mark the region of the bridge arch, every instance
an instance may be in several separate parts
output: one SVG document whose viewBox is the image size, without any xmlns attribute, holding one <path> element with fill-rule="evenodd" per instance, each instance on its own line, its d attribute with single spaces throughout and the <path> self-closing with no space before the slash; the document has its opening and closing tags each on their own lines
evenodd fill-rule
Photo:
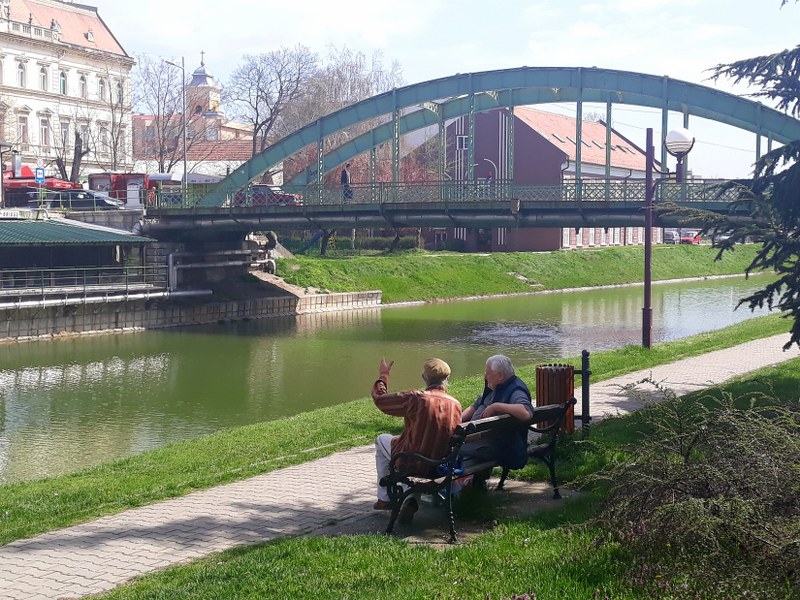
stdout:
<svg viewBox="0 0 800 600">
<path fill-rule="evenodd" d="M 618 70 L 590 68 L 522 67 L 518 68 L 455 75 L 398 88 L 364 100 L 318 119 L 280 140 L 236 169 L 201 200 L 200 206 L 218 206 L 223 204 L 229 194 L 247 185 L 269 169 L 303 148 L 316 143 L 318 150 L 318 161 L 315 169 L 321 176 L 354 156 L 389 141 L 398 146 L 400 135 L 467 114 L 505 107 L 554 102 L 599 102 L 634 105 L 662 109 L 662 124 L 671 110 L 733 126 L 782 143 L 800 138 L 800 121 L 759 103 L 708 87 L 671 78 Z M 351 126 L 389 114 L 391 120 L 323 155 L 322 142 L 327 137 Z M 401 116 L 401 112 L 415 106 L 420 108 Z"/>
</svg>

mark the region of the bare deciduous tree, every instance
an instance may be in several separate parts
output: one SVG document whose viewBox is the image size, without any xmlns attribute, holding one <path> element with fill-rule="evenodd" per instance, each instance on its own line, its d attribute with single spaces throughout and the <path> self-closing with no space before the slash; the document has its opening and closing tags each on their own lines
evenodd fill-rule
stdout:
<svg viewBox="0 0 800 600">
<path fill-rule="evenodd" d="M 276 129 L 280 136 L 286 135 L 323 116 L 357 102 L 402 85 L 402 72 L 398 63 L 394 61 L 387 67 L 380 52 L 376 52 L 369 58 L 362 53 L 346 47 L 329 46 L 327 57 L 318 67 L 308 82 L 303 94 L 287 108 Z M 328 137 L 325 141 L 325 152 L 376 126 L 380 121 L 376 119 L 358 125 Z M 316 161 L 316 148 L 309 148 L 286 162 L 285 171 L 295 174 Z M 352 170 L 356 180 L 363 180 L 368 170 L 366 158 L 353 160 Z M 339 173 L 329 176 L 335 180 Z"/>
<path fill-rule="evenodd" d="M 278 123 L 289 106 L 300 99 L 306 92 L 308 82 L 317 69 L 317 55 L 305 46 L 299 45 L 293 48 L 284 47 L 276 51 L 254 55 L 245 55 L 242 62 L 232 74 L 228 91 L 228 95 L 233 101 L 237 117 L 250 125 L 252 134 L 252 156 L 261 152 L 270 144 L 269 140 Z"/>
</svg>

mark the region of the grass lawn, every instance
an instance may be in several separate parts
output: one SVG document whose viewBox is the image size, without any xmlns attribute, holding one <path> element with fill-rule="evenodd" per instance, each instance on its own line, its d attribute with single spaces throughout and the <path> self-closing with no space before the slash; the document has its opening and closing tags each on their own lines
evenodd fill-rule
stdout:
<svg viewBox="0 0 800 600">
<path fill-rule="evenodd" d="M 414 251 L 371 257 L 282 259 L 278 266 L 281 276 L 289 283 L 302 287 L 312 287 L 340 292 L 382 290 L 384 303 L 418 300 L 435 300 L 452 298 L 634 283 L 642 281 L 644 249 L 638 246 L 536 253 L 493 253 L 488 255 Z M 715 261 L 717 251 L 709 246 L 671 245 L 656 245 L 653 249 L 653 280 L 664 280 L 718 275 L 743 274 L 760 246 L 752 244 L 743 246 Z"/>
</svg>

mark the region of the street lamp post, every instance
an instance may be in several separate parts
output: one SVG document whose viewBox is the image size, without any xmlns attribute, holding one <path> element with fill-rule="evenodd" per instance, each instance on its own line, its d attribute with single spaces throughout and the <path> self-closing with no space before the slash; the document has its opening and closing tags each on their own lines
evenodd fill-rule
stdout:
<svg viewBox="0 0 800 600">
<path fill-rule="evenodd" d="M 186 88 L 185 65 L 185 60 L 182 55 L 180 65 L 166 60 L 164 62 L 181 70 L 182 107 L 182 134 L 183 166 L 182 195 L 185 203 L 187 200 L 188 171 L 187 166 L 187 126 L 186 103 Z"/>
<path fill-rule="evenodd" d="M 490 159 L 486 158 L 483 159 L 483 160 L 490 163 L 492 166 L 494 170 L 494 180 L 497 180 L 498 176 L 498 168 L 495 162 Z"/>
<path fill-rule="evenodd" d="M 652 240 L 653 218 L 653 203 L 656 181 L 654 181 L 654 160 L 653 129 L 649 127 L 646 131 L 645 164 L 645 224 L 644 289 L 644 304 L 642 318 L 642 347 L 652 349 Z M 694 145 L 695 139 L 688 130 L 683 128 L 669 131 L 665 139 L 665 145 L 668 152 L 677 158 L 676 177 L 676 183 L 683 183 L 682 161 Z"/>
<path fill-rule="evenodd" d="M 4 208 L 5 204 L 2 181 L 3 171 L 3 154 L 4 150 L 8 150 L 12 148 L 12 144 L 0 140 L 0 208 Z"/>
<path fill-rule="evenodd" d="M 648 349 L 652 348 L 652 298 L 651 294 L 652 282 L 652 209 L 654 190 L 653 176 L 654 164 L 653 129 L 647 128 L 646 133 L 645 194 L 645 209 L 644 288 L 644 305 L 642 311 L 642 346 Z"/>
<path fill-rule="evenodd" d="M 676 157 L 677 161 L 676 168 L 676 183 L 683 183 L 685 180 L 685 174 L 683 171 L 683 161 L 687 154 L 692 150 L 695 140 L 690 131 L 684 128 L 672 130 L 666 135 L 665 142 L 665 146 L 668 153 Z"/>
</svg>

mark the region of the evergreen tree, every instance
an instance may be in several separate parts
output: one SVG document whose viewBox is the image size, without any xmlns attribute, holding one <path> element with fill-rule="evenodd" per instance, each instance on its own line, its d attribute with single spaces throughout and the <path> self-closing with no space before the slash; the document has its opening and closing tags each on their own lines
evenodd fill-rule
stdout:
<svg viewBox="0 0 800 600">
<path fill-rule="evenodd" d="M 733 248 L 736 243 L 755 238 L 763 246 L 747 269 L 747 273 L 762 271 L 776 271 L 778 279 L 741 301 L 752 309 L 764 305 L 784 311 L 792 322 L 790 339 L 785 348 L 800 342 L 800 140 L 795 140 L 762 156 L 755 164 L 753 178 L 743 183 L 747 189 L 740 202 L 748 206 L 754 219 L 743 222 L 727 217 L 708 217 L 705 228 L 718 234 L 727 233 L 730 237 L 720 242 L 718 237 L 715 243 L 720 249 L 720 254 Z M 760 88 L 753 96 L 768 99 L 776 103 L 777 108 L 800 119 L 800 45 L 774 54 L 751 58 L 727 64 L 717 65 L 713 70 L 713 78 L 727 77 L 736 83 L 745 82 Z M 781 0 L 781 7 L 785 6 L 790 0 Z"/>
</svg>

